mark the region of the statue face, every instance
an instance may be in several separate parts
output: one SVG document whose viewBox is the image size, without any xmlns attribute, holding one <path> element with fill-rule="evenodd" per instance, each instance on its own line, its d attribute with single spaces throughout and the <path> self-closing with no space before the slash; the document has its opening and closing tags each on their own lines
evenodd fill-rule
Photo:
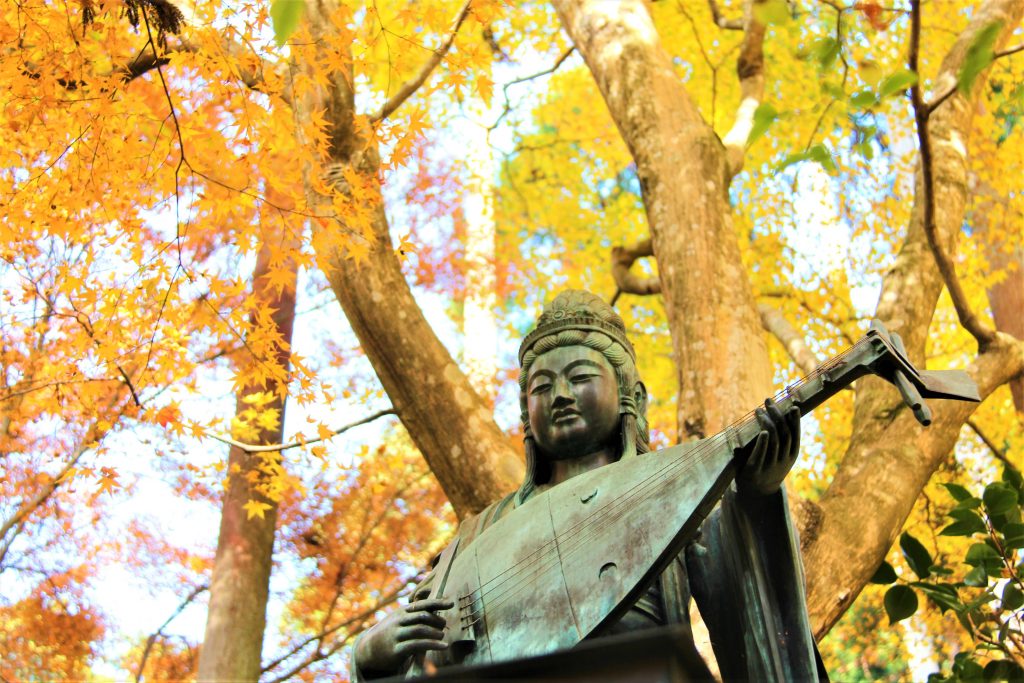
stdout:
<svg viewBox="0 0 1024 683">
<path fill-rule="evenodd" d="M 585 346 L 568 346 L 557 348 L 538 356 L 530 368 L 527 384 L 527 406 L 530 425 L 535 442 L 544 457 L 557 460 L 575 458 L 593 453 L 609 444 L 619 433 L 620 416 L 617 378 L 613 367 L 601 353 Z"/>
</svg>

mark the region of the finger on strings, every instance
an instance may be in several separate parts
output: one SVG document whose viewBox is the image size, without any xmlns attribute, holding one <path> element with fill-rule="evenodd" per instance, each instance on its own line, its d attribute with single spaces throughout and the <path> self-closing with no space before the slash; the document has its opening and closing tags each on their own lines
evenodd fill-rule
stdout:
<svg viewBox="0 0 1024 683">
<path fill-rule="evenodd" d="M 404 641 L 395 649 L 396 653 L 403 659 L 411 655 L 422 654 L 434 650 L 444 650 L 448 649 L 448 643 L 440 640 L 423 639 L 419 640 Z"/>
<path fill-rule="evenodd" d="M 749 472 L 759 472 L 763 466 L 765 454 L 767 449 L 768 435 L 766 431 L 761 431 L 755 438 L 751 453 L 743 467 Z"/>
<path fill-rule="evenodd" d="M 446 598 L 433 598 L 416 601 L 411 603 L 406 608 L 407 612 L 424 611 L 432 611 L 450 609 L 455 605 L 453 600 Z"/>
<path fill-rule="evenodd" d="M 786 413 L 785 418 L 790 430 L 792 436 L 791 449 L 791 457 L 795 459 L 799 452 L 800 436 L 801 436 L 800 421 L 801 417 L 799 408 L 794 406 Z"/>
<path fill-rule="evenodd" d="M 775 462 L 790 456 L 791 437 L 789 426 L 777 404 L 769 399 L 765 403 L 765 408 L 775 428 L 778 439 L 777 449 L 775 453 Z"/>
<path fill-rule="evenodd" d="M 419 624 L 441 628 L 445 627 L 446 621 L 443 617 L 432 612 L 423 611 L 409 613 L 398 621 L 401 626 L 411 626 Z"/>
<path fill-rule="evenodd" d="M 762 429 L 762 432 L 767 434 L 764 461 L 765 466 L 771 466 L 777 460 L 779 439 L 777 427 L 764 408 L 758 408 L 755 412 Z"/>
<path fill-rule="evenodd" d="M 436 628 L 425 625 L 415 625 L 413 626 L 403 627 L 399 629 L 396 635 L 396 640 L 401 641 L 428 640 L 442 640 L 444 636 L 444 631 L 440 628 Z"/>
</svg>

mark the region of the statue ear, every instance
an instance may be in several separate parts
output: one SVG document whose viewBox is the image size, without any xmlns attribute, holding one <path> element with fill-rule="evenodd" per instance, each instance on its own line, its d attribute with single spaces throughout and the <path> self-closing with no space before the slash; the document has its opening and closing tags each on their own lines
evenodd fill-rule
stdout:
<svg viewBox="0 0 1024 683">
<path fill-rule="evenodd" d="M 638 415 L 643 415 L 646 413 L 647 403 L 647 391 L 645 386 L 642 381 L 638 381 L 634 384 L 633 391 L 633 399 L 638 411 Z"/>
</svg>

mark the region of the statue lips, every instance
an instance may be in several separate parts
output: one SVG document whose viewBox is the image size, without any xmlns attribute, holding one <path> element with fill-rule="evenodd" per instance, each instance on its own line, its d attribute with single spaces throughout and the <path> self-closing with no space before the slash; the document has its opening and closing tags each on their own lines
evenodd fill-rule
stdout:
<svg viewBox="0 0 1024 683">
<path fill-rule="evenodd" d="M 582 417 L 581 413 L 574 409 L 561 409 L 553 412 L 552 417 L 552 424 L 559 424 L 573 421 L 575 418 Z"/>
</svg>

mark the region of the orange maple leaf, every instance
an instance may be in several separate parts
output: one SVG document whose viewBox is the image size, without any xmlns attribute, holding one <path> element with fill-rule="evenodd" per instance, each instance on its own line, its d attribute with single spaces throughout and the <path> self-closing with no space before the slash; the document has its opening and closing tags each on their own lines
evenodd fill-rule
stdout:
<svg viewBox="0 0 1024 683">
<path fill-rule="evenodd" d="M 247 519 L 251 519 L 255 516 L 257 516 L 261 519 L 265 519 L 265 512 L 270 509 L 271 509 L 272 505 L 249 499 L 243 506 L 243 508 L 247 514 Z"/>
</svg>

